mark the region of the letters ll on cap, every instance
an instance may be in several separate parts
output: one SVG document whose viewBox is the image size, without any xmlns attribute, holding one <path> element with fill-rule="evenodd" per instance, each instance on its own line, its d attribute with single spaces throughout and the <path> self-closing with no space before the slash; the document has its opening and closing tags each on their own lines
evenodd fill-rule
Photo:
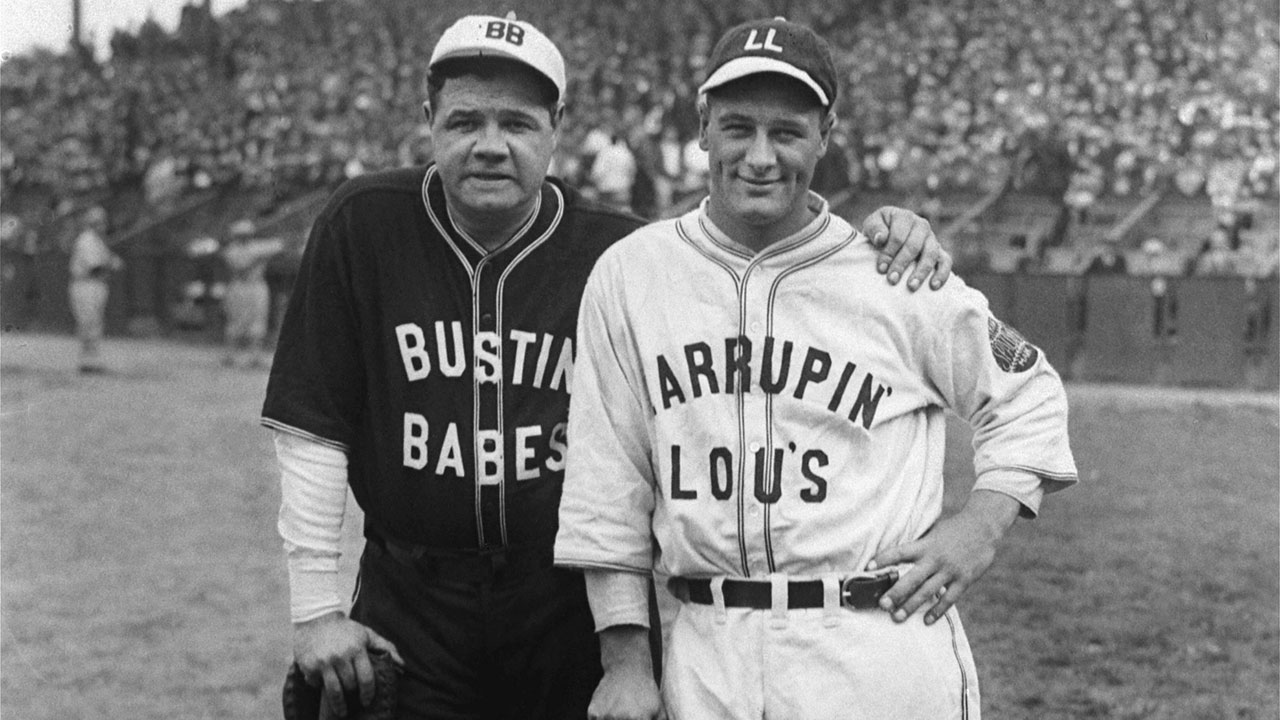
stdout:
<svg viewBox="0 0 1280 720">
<path fill-rule="evenodd" d="M 709 74 L 698 90 L 702 94 L 733 81 L 758 73 L 779 73 L 801 81 L 813 91 L 824 107 L 830 107 L 836 98 L 837 88 L 835 64 L 828 44 L 808 27 L 777 18 L 747 22 L 730 29 L 718 42 L 712 52 L 709 65 Z"/>
</svg>

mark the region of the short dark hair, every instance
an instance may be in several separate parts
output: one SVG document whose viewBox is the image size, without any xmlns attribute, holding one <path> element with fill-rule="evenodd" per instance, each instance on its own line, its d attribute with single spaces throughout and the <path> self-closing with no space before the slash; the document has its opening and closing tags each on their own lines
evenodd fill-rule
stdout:
<svg viewBox="0 0 1280 720">
<path fill-rule="evenodd" d="M 439 62 L 430 68 L 427 78 L 428 92 L 428 100 L 433 109 L 438 107 L 438 96 L 447 80 L 470 76 L 485 80 L 490 80 L 506 74 L 517 73 L 524 75 L 538 91 L 539 103 L 545 107 L 554 121 L 560 98 L 557 88 L 551 80 L 527 65 L 513 60 L 495 57 L 467 57 L 465 58 L 451 58 Z"/>
</svg>

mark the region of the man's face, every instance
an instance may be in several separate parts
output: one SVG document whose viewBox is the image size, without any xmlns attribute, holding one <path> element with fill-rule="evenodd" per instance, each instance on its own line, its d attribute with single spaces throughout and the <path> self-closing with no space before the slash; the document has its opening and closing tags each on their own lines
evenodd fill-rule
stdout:
<svg viewBox="0 0 1280 720">
<path fill-rule="evenodd" d="M 486 79 L 467 75 L 446 80 L 429 112 L 435 158 L 451 207 L 466 214 L 524 214 L 532 206 L 545 176 L 557 141 L 560 110 L 553 116 L 532 83 L 520 72 L 511 72 Z"/>
<path fill-rule="evenodd" d="M 700 145 L 709 155 L 712 200 L 724 213 L 738 221 L 759 229 L 776 228 L 792 232 L 800 228 L 806 215 L 807 194 L 817 161 L 826 152 L 830 125 L 811 92 L 803 86 L 773 74 L 757 74 L 713 91 L 701 118 Z"/>
</svg>

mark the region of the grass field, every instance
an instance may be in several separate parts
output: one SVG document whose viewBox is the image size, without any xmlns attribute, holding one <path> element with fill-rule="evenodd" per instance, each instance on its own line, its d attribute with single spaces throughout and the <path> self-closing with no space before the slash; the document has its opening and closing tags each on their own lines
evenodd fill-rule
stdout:
<svg viewBox="0 0 1280 720">
<path fill-rule="evenodd" d="M 278 495 L 268 434 L 255 425 L 266 373 L 222 369 L 211 348 L 154 342 L 109 342 L 110 376 L 83 378 L 72 373 L 74 344 L 66 337 L 6 335 L 0 341 L 0 581 L 3 594 L 0 652 L 0 712 L 6 720 L 279 718 L 279 686 L 289 648 L 285 573 L 274 526 Z M 1275 396 L 1092 387 L 1071 387 L 1073 444 L 1085 484 L 1046 501 L 1041 520 L 1014 525 L 993 568 L 962 604 L 982 679 L 985 718 L 1278 718 L 1280 709 L 1280 434 Z M 963 497 L 970 475 L 966 433 L 954 432 L 948 454 L 951 502 Z"/>
</svg>

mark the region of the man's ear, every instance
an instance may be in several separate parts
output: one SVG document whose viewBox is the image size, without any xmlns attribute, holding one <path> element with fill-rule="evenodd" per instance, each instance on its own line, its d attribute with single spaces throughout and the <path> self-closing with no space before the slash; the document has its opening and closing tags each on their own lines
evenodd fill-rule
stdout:
<svg viewBox="0 0 1280 720">
<path fill-rule="evenodd" d="M 710 113 L 707 99 L 704 94 L 698 98 L 697 105 L 697 109 L 699 117 L 699 147 L 704 151 L 709 151 L 708 130 L 710 117 Z"/>
<path fill-rule="evenodd" d="M 820 123 L 820 138 L 819 157 L 824 156 L 829 146 L 832 131 L 835 126 L 838 118 L 834 107 L 825 113 Z"/>
<path fill-rule="evenodd" d="M 558 149 L 560 138 L 560 130 L 566 107 L 562 104 L 558 104 L 554 112 L 551 113 L 552 145 L 553 152 Z"/>
</svg>

